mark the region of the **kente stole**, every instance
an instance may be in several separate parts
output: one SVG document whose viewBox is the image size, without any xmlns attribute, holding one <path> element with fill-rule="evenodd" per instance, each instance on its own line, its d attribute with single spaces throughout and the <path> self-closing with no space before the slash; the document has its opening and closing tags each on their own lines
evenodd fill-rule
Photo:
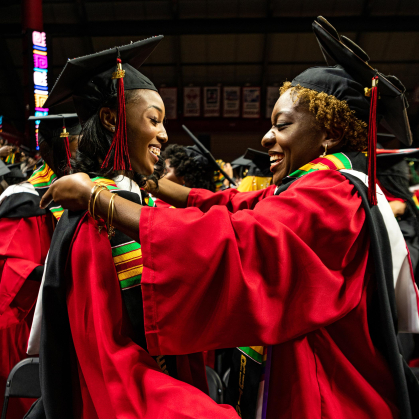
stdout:
<svg viewBox="0 0 419 419">
<path fill-rule="evenodd" d="M 52 170 L 45 162 L 39 169 L 35 170 L 27 181 L 28 182 L 33 185 L 33 186 L 40 196 L 41 198 L 43 195 L 51 185 L 57 178 L 56 174 Z M 47 209 L 51 212 L 58 222 L 64 211 L 65 210 L 61 207 L 53 202 L 48 205 Z"/>
<path fill-rule="evenodd" d="M 143 269 L 142 253 L 141 244 L 131 239 L 120 231 L 116 230 L 114 237 L 111 238 L 110 242 L 113 260 L 120 287 L 122 292 L 122 298 L 132 325 L 134 334 L 133 339 L 136 343 L 144 349 L 147 348 L 145 336 L 141 288 L 141 280 Z M 116 193 L 122 197 L 136 203 L 146 205 L 150 207 L 155 207 L 155 203 L 153 199 L 143 191 L 141 200 L 137 193 L 121 190 L 114 181 L 106 178 L 98 177 L 91 179 L 94 183 L 106 186 L 109 191 Z M 160 368 L 164 373 L 176 378 L 177 374 L 176 361 L 176 356 L 166 356 L 162 355 L 157 357 L 153 357 Z"/>
</svg>

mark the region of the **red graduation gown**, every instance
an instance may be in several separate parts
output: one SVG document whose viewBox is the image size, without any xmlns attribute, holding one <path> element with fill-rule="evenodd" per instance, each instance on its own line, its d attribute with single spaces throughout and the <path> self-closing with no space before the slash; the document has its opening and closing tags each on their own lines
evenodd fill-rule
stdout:
<svg viewBox="0 0 419 419">
<path fill-rule="evenodd" d="M 26 352 L 28 339 L 33 317 L 33 308 L 37 298 L 40 282 L 27 279 L 36 267 L 43 265 L 49 249 L 53 230 L 52 215 L 49 214 L 25 218 L 0 218 L 0 225 L 0 349 L 0 405 L 3 405 L 4 392 L 7 378 L 11 370 L 18 362 L 27 357 Z M 21 418 L 28 410 L 33 401 L 26 399 L 15 399 L 10 402 L 8 413 L 8 418 Z"/>
<path fill-rule="evenodd" d="M 209 418 L 238 418 L 232 406 L 218 405 L 205 394 L 190 384 L 198 385 L 190 358 L 183 356 L 178 361 L 178 375 L 182 382 L 163 373 L 154 360 L 147 352 L 131 340 L 129 321 L 123 305 L 120 288 L 113 260 L 109 241 L 105 232 L 99 234 L 96 226 L 91 217 L 86 216 L 79 225 L 73 240 L 68 262 L 71 267 L 71 278 L 67 293 L 67 302 L 70 325 L 76 356 L 80 392 L 75 395 L 75 417 L 93 419 L 136 418 Z"/>
<path fill-rule="evenodd" d="M 343 419 L 398 418 L 394 383 L 386 362 L 371 342 L 367 317 L 368 303 L 375 286 L 372 265 L 369 260 L 369 240 L 361 198 L 346 178 L 334 171 L 317 171 L 302 177 L 279 196 L 273 196 L 275 186 L 260 191 L 241 193 L 231 190 L 215 194 L 202 190 L 191 190 L 188 203 L 190 208 L 176 210 L 143 208 L 140 222 L 140 240 L 144 249 L 142 285 L 147 343 L 151 354 L 183 353 L 186 349 L 194 351 L 240 346 L 273 345 L 268 407 L 268 418 L 312 419 L 323 418 Z"/>
</svg>

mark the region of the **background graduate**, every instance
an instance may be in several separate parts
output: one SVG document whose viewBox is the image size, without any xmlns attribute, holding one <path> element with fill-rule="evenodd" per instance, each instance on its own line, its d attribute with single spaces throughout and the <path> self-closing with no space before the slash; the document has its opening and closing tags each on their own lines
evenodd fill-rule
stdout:
<svg viewBox="0 0 419 419">
<path fill-rule="evenodd" d="M 120 198 L 115 199 L 115 225 L 133 238 L 140 237 L 144 249 L 142 285 L 147 343 L 150 353 L 157 354 L 240 346 L 229 380 L 230 401 L 242 417 L 293 418 L 417 418 L 419 394 L 418 382 L 402 360 L 397 346 L 396 329 L 419 331 L 417 305 L 403 304 L 417 299 L 417 291 L 412 284 L 405 243 L 385 196 L 376 193 L 374 166 L 376 111 L 399 138 L 407 144 L 411 144 L 411 135 L 405 114 L 404 87 L 396 78 L 383 76 L 359 58 L 362 52 L 346 46 L 350 41 L 342 37 L 322 18 L 313 25 L 328 62 L 342 65 L 310 68 L 282 87 L 280 97 L 272 113 L 272 128 L 261 141 L 270 154 L 274 186 L 258 192 L 238 193 L 232 190 L 215 194 L 161 182 L 158 196 L 177 207 L 191 207 L 179 210 L 139 207 Z M 86 208 L 91 194 L 91 182 L 82 174 L 63 178 L 47 194 L 72 209 Z M 396 305 L 393 281 L 404 283 L 409 292 L 402 304 Z M 102 193 L 96 209 L 102 214 L 106 213 L 111 195 Z M 267 345 L 266 386 L 261 384 L 265 349 Z M 368 169 L 364 151 L 368 136 L 370 141 Z M 377 110 L 377 88 L 381 95 Z"/>
<path fill-rule="evenodd" d="M 33 312 L 43 271 L 44 262 L 49 249 L 54 228 L 64 209 L 52 203 L 46 209 L 39 209 L 40 198 L 56 178 L 66 174 L 67 156 L 65 145 L 61 134 L 63 130 L 63 117 L 40 117 L 39 140 L 40 148 L 44 163 L 25 183 L 9 186 L 0 197 L 0 279 L 0 388 L 5 388 L 7 378 L 11 370 L 18 362 L 26 357 L 27 342 L 32 322 Z M 66 119 L 69 141 L 73 149 L 77 147 L 78 139 L 81 127 L 75 117 Z M 20 398 L 18 406 L 16 400 L 11 401 L 11 409 L 17 417 L 22 417 L 32 402 Z M 0 404 L 3 399 L 3 392 L 0 393 Z"/>
</svg>

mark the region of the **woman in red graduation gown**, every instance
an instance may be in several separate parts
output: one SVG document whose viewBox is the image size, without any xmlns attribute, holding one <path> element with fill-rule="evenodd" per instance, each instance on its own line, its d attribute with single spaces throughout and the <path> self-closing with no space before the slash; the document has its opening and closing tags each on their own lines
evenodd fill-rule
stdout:
<svg viewBox="0 0 419 419">
<path fill-rule="evenodd" d="M 87 173 L 97 185 L 104 185 L 105 189 L 95 189 L 97 194 L 91 203 L 91 212 L 64 213 L 54 233 L 46 269 L 42 298 L 42 320 L 40 361 L 42 400 L 33 409 L 43 411 L 48 418 L 176 418 L 234 418 L 238 416 L 232 407 L 217 405 L 209 396 L 202 354 L 160 354 L 154 358 L 148 353 L 145 339 L 141 289 L 141 281 L 144 255 L 140 244 L 112 227 L 112 216 L 96 218 L 93 211 L 98 198 L 109 189 L 114 194 L 136 203 L 152 205 L 147 194 L 139 188 L 150 175 L 156 182 L 161 172 L 160 148 L 167 140 L 167 134 L 163 124 L 165 113 L 164 105 L 155 85 L 137 69 L 163 37 L 157 37 L 73 60 L 83 61 L 84 75 L 74 80 L 76 92 L 71 91 L 77 112 L 83 124 L 83 136 L 72 169 Z M 52 90 L 46 106 L 53 106 L 62 100 L 64 91 L 61 81 L 71 79 L 71 72 L 65 77 L 61 77 Z M 98 68 L 97 59 L 101 59 L 102 63 Z M 122 62 L 122 69 L 116 64 Z"/>
<path fill-rule="evenodd" d="M 393 275 L 387 261 L 391 251 L 386 228 L 377 218 L 377 206 L 370 207 L 364 185 L 357 176 L 366 172 L 366 157 L 360 150 L 366 148 L 367 126 L 370 102 L 364 95 L 364 87 L 339 66 L 309 69 L 284 87 L 272 115 L 272 128 L 261 142 L 269 151 L 275 186 L 257 192 L 239 193 L 233 190 L 215 194 L 160 182 L 159 196 L 179 209 L 164 209 L 142 207 L 119 198 L 115 200 L 117 228 L 133 238 L 140 238 L 144 252 L 142 284 L 145 330 L 149 352 L 155 355 L 238 346 L 240 354 L 230 376 L 230 402 L 242 417 L 295 418 L 414 418 L 419 385 L 403 366 L 397 349 L 393 284 L 386 288 L 386 275 Z M 87 208 L 92 183 L 83 174 L 65 178 L 50 188 L 45 202 L 52 197 L 72 209 Z M 105 192 L 99 197 L 97 211 L 105 215 L 111 195 Z M 266 386 L 261 386 L 267 356 Z M 381 234 L 388 239 L 378 240 Z"/>
</svg>

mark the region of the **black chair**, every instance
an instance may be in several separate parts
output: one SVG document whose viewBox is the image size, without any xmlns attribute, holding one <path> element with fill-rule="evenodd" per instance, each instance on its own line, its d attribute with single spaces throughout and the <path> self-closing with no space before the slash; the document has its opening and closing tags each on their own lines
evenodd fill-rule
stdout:
<svg viewBox="0 0 419 419">
<path fill-rule="evenodd" d="M 41 395 L 41 391 L 39 377 L 39 358 L 28 358 L 21 361 L 13 367 L 7 379 L 4 402 L 2 412 L 1 419 L 6 419 L 9 397 L 22 398 L 39 398 Z"/>
<path fill-rule="evenodd" d="M 211 368 L 207 366 L 206 365 L 207 383 L 208 381 L 209 393 L 210 397 L 217 403 L 219 404 L 223 403 L 223 385 L 221 380 L 219 376 L 216 371 Z"/>
<path fill-rule="evenodd" d="M 226 388 L 228 387 L 229 378 L 230 374 L 231 368 L 228 368 L 228 369 L 225 373 L 223 377 L 223 381 Z"/>
</svg>

